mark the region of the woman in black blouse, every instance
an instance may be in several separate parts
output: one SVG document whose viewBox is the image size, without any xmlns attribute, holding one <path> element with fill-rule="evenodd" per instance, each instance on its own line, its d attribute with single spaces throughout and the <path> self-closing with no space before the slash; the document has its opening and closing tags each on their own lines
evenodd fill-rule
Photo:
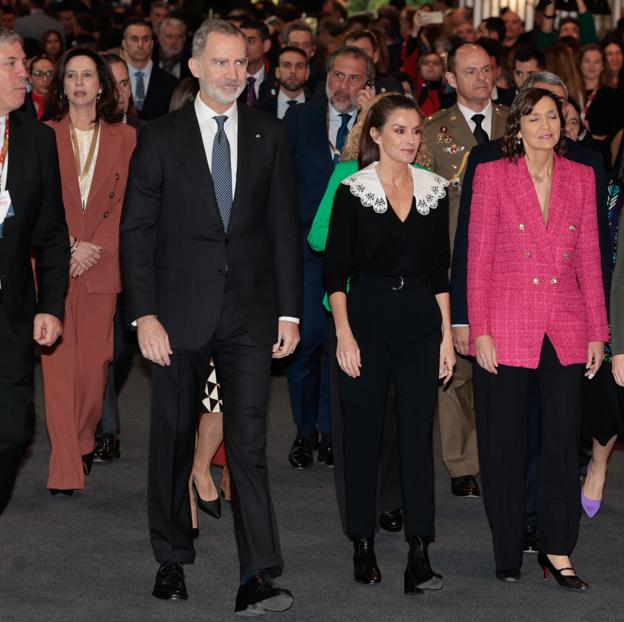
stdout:
<svg viewBox="0 0 624 622">
<path fill-rule="evenodd" d="M 390 378 L 394 380 L 397 397 L 405 528 L 410 547 L 405 577 L 405 593 L 442 588 L 442 577 L 432 571 L 427 550 L 434 533 L 433 468 L 431 436 L 438 380 L 449 381 L 455 361 L 451 335 L 448 274 L 449 254 L 447 181 L 424 169 L 410 166 L 417 154 L 422 134 L 421 117 L 413 100 L 401 95 L 388 95 L 371 108 L 360 140 L 359 171 L 344 181 L 337 191 L 331 216 L 325 258 L 326 280 L 336 327 L 338 363 L 342 371 L 339 384 L 344 416 L 344 440 L 347 531 L 354 544 L 354 578 L 361 583 L 377 583 L 382 579 L 374 554 L 378 460 L 382 435 L 384 406 Z"/>
</svg>

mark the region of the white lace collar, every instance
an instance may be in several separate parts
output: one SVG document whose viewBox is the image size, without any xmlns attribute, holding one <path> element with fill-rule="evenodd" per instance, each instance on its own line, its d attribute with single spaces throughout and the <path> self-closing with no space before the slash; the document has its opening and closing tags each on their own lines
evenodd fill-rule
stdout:
<svg viewBox="0 0 624 622">
<path fill-rule="evenodd" d="M 342 184 L 349 186 L 351 193 L 360 199 L 363 206 L 373 208 L 376 213 L 385 213 L 388 207 L 385 192 L 376 171 L 378 162 L 374 162 L 344 180 Z M 430 210 L 436 208 L 439 200 L 447 194 L 445 188 L 449 185 L 448 181 L 434 173 L 421 168 L 411 167 L 417 212 L 423 215 L 429 214 Z"/>
</svg>

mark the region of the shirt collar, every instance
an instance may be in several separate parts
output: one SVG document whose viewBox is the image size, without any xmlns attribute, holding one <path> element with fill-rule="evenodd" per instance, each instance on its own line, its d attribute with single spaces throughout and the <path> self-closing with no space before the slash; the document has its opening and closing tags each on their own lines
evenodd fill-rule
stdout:
<svg viewBox="0 0 624 622">
<path fill-rule="evenodd" d="M 135 74 L 139 71 L 142 71 L 144 76 L 147 75 L 151 74 L 151 73 L 153 66 L 153 61 L 150 59 L 146 66 L 144 68 L 140 69 L 137 68 L 132 65 L 128 62 L 127 63 L 129 71 L 129 72 L 131 76 Z"/>
<path fill-rule="evenodd" d="M 340 122 L 342 122 L 340 115 L 345 114 L 337 111 L 331 103 L 328 104 L 330 118 L 336 119 Z M 357 110 L 352 110 L 352 111 L 345 113 L 351 116 L 350 123 L 354 119 L 357 113 Z"/>
<path fill-rule="evenodd" d="M 291 100 L 296 101 L 300 103 L 305 103 L 305 94 L 303 90 L 301 91 L 299 95 L 293 98 L 287 95 L 280 89 L 278 92 L 278 105 L 285 103 Z"/>
<path fill-rule="evenodd" d="M 208 106 L 202 99 L 199 92 L 195 99 L 194 107 L 200 126 L 205 123 L 212 122 L 213 117 L 224 115 L 228 117 L 228 121 L 230 121 L 230 127 L 237 124 L 238 116 L 237 100 L 233 102 L 230 108 L 223 113 L 218 113 Z"/>
<path fill-rule="evenodd" d="M 460 111 L 466 120 L 467 122 L 472 120 L 471 118 L 476 114 L 484 114 L 484 121 L 486 121 L 492 117 L 492 103 L 490 99 L 487 105 L 482 111 L 478 112 L 474 111 L 458 102 L 457 103 Z"/>
<path fill-rule="evenodd" d="M 248 77 L 252 77 L 255 78 L 255 83 L 258 84 L 262 83 L 264 81 L 265 73 L 265 69 L 264 62 L 261 67 L 256 73 L 252 74 L 248 74 Z"/>
</svg>

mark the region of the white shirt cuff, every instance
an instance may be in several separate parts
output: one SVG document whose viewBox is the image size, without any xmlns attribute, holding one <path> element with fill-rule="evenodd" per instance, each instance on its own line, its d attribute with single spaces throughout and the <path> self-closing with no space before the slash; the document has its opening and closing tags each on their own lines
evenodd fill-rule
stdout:
<svg viewBox="0 0 624 622">
<path fill-rule="evenodd" d="M 451 324 L 452 328 L 461 327 L 469 327 L 469 324 Z"/>
<path fill-rule="evenodd" d="M 280 316 L 278 319 L 280 320 L 292 322 L 298 325 L 299 325 L 300 321 L 300 319 L 295 317 L 285 316 Z"/>
</svg>

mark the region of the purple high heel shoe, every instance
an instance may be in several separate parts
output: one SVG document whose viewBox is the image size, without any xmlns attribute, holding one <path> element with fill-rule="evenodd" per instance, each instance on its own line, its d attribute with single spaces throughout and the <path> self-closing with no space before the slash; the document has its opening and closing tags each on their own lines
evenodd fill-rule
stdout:
<svg viewBox="0 0 624 622">
<path fill-rule="evenodd" d="M 598 512 L 600 510 L 602 499 L 598 500 L 589 499 L 584 495 L 583 488 L 581 491 L 581 504 L 586 514 L 590 519 L 594 517 Z M 589 472 L 591 468 L 591 460 L 588 465 L 587 470 Z"/>
</svg>

